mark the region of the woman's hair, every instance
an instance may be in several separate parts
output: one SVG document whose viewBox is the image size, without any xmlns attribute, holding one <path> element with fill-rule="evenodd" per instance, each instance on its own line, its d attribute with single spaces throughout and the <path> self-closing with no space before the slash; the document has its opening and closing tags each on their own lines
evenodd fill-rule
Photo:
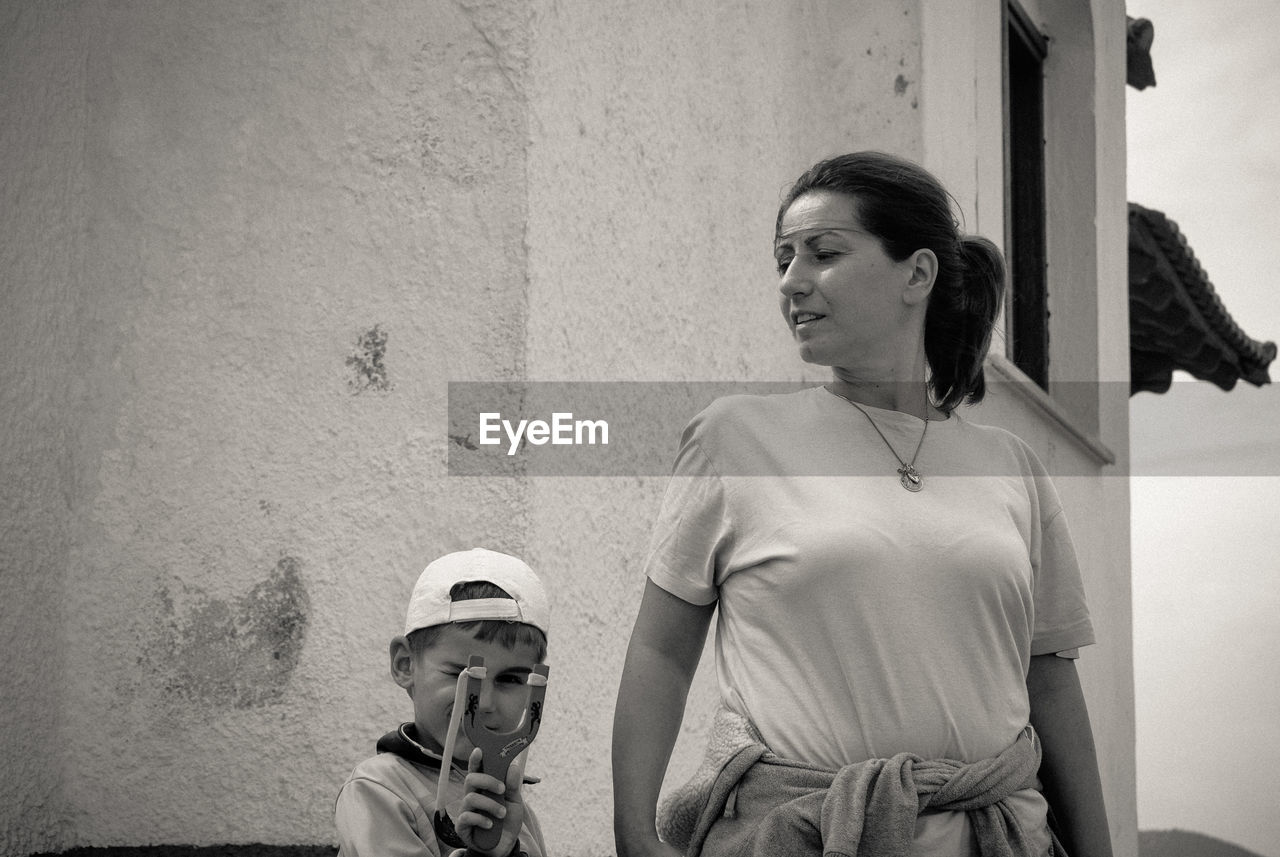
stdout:
<svg viewBox="0 0 1280 857">
<path fill-rule="evenodd" d="M 975 404 L 986 394 L 983 366 L 1005 287 L 1005 264 L 998 247 L 983 237 L 962 235 L 951 207 L 952 199 L 935 176 L 915 163 L 884 153 L 865 150 L 825 160 L 808 169 L 783 197 L 775 228 L 776 242 L 786 210 L 803 194 L 824 190 L 854 196 L 861 225 L 879 239 L 887 255 L 899 262 L 921 249 L 930 249 L 938 259 L 937 276 L 927 304 L 925 323 L 925 352 L 931 374 L 929 382 L 935 405 L 947 413 L 966 400 Z"/>
</svg>

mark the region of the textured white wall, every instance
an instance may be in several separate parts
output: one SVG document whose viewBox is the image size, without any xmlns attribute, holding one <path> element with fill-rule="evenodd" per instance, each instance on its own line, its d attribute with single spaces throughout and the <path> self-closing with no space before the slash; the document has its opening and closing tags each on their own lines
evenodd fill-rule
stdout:
<svg viewBox="0 0 1280 857">
<path fill-rule="evenodd" d="M 617 678 L 641 584 L 640 568 L 662 478 L 466 478 L 447 476 L 446 382 L 468 380 L 763 380 L 825 377 L 797 360 L 777 317 L 769 242 L 778 194 L 805 166 L 825 155 L 870 146 L 922 158 L 920 17 L 917 3 L 648 3 L 594 0 L 177 4 L 123 0 L 112 3 L 8 3 L 0 11 L 0 239 L 3 499 L 0 594 L 5 650 L 0 740 L 0 854 L 91 844 L 333 841 L 331 806 L 336 787 L 382 731 L 410 715 L 406 698 L 386 677 L 386 647 L 420 567 L 443 551 L 483 544 L 525 555 L 557 591 L 548 718 L 530 765 L 545 781 L 530 792 L 556 854 L 611 854 L 608 746 Z M 699 679 L 671 780 L 695 765 L 713 688 L 709 661 Z"/>
<path fill-rule="evenodd" d="M 29 26 L 11 5 L 0 8 L 0 282 L 0 364 L 5 370 L 0 386 L 0 634 L 0 812 L 0 852 L 24 855 L 57 841 L 62 805 L 59 743 L 64 691 L 61 609 L 71 546 L 70 508 L 83 477 L 73 467 L 77 437 L 70 422 L 81 387 L 75 365 L 77 335 L 72 281 L 80 267 L 77 251 L 83 236 L 82 183 L 77 155 L 84 145 L 84 112 L 74 69 L 83 56 L 83 34 Z"/>
<path fill-rule="evenodd" d="M 523 552 L 527 536 L 526 485 L 445 478 L 447 379 L 521 376 L 527 306 L 525 230 L 527 109 L 511 92 L 478 15 L 454 4 L 132 3 L 6 4 L 4 12 L 4 309 L 0 347 L 14 380 L 4 385 L 5 555 L 5 705 L 0 817 L 4 853 L 78 844 L 332 841 L 331 803 L 337 786 L 380 731 L 405 717 L 405 699 L 386 677 L 386 641 L 396 631 L 411 580 L 431 556 L 477 542 Z M 386 390 L 379 383 L 376 329 L 385 334 Z"/>
<path fill-rule="evenodd" d="M 610 851 L 607 745 L 616 677 L 640 583 L 637 571 L 661 479 L 536 481 L 448 478 L 444 387 L 449 380 L 787 378 L 802 372 L 774 318 L 768 239 L 780 187 L 816 157 L 870 144 L 916 154 L 918 44 L 912 3 L 776 11 L 771 4 L 638 6 L 632 3 L 117 3 L 7 4 L 3 12 L 4 358 L 14 372 L 4 391 L 6 699 L 0 839 L 5 854 L 82 844 L 330 841 L 333 791 L 379 733 L 408 715 L 406 700 L 386 677 L 385 650 L 416 572 L 437 553 L 481 543 L 529 555 L 559 589 L 551 717 L 535 761 L 547 782 L 536 791 L 556 851 L 573 854 Z"/>
<path fill-rule="evenodd" d="M 805 168 L 821 157 L 861 148 L 881 148 L 919 157 L 919 21 L 914 2 L 804 3 L 647 3 L 571 0 L 541 8 L 531 75 L 528 376 L 534 380 L 704 381 L 825 379 L 827 373 L 801 364 L 778 313 L 771 232 L 780 194 Z M 569 716 L 548 718 L 535 758 L 549 774 L 535 795 L 552 850 L 568 854 L 612 854 L 609 741 L 618 677 L 643 582 L 641 569 L 664 478 L 563 478 L 534 480 L 530 486 L 530 554 L 538 566 L 564 569 L 552 653 L 557 684 L 554 704 Z M 667 782 L 681 783 L 699 762 L 715 694 L 712 658 L 704 656 Z M 559 757 L 579 760 L 567 776 L 553 767 Z M 660 441 L 674 459 L 678 435 Z"/>
</svg>

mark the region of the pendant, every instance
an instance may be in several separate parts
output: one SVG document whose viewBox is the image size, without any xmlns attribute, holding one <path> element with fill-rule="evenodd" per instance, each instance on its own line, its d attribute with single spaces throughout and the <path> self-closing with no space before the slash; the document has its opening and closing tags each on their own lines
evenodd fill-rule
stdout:
<svg viewBox="0 0 1280 857">
<path fill-rule="evenodd" d="M 923 486 L 922 477 L 911 464 L 905 464 L 897 471 L 900 475 L 900 482 L 904 489 L 914 493 L 922 490 Z"/>
</svg>

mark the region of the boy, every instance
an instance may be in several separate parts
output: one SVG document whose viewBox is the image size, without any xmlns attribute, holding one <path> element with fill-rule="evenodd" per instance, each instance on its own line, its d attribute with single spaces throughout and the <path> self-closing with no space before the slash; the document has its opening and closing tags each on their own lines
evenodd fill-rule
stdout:
<svg viewBox="0 0 1280 857">
<path fill-rule="evenodd" d="M 485 855 L 543 857 L 545 849 L 540 828 L 531 810 L 522 802 L 523 760 L 512 764 L 505 784 L 478 772 L 482 754 L 459 729 L 443 787 L 440 781 L 443 751 L 450 742 L 449 728 L 458 678 L 473 653 L 486 658 L 479 707 L 484 726 L 500 733 L 517 727 L 527 701 L 529 673 L 545 658 L 551 604 L 542 583 L 525 562 L 503 553 L 478 548 L 446 555 L 429 564 L 416 583 L 408 606 L 405 632 L 390 643 L 391 675 L 413 700 L 414 720 L 383 736 L 376 744 L 378 755 L 358 764 L 338 794 L 335 816 L 342 857 Z M 474 850 L 472 836 L 476 828 L 502 825 L 500 843 L 491 851 Z"/>
</svg>

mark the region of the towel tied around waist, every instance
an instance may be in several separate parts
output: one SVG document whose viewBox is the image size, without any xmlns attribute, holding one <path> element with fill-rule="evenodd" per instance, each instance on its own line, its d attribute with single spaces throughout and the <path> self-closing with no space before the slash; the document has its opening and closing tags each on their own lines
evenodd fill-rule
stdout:
<svg viewBox="0 0 1280 857">
<path fill-rule="evenodd" d="M 695 776 L 662 804 L 658 827 L 665 840 L 683 849 L 687 857 L 725 855 L 842 855 L 846 857 L 909 857 L 918 814 L 925 811 L 962 811 L 968 814 L 982 857 L 1043 857 L 1004 800 L 1014 792 L 1035 786 L 1041 755 L 1039 740 L 1028 724 L 1009 747 L 995 756 L 970 763 L 948 760 L 927 760 L 908 752 L 849 765 L 835 771 L 780 757 L 768 750 L 748 718 L 724 708 L 717 712 L 707 753 Z M 712 826 L 727 813 L 740 817 L 741 823 L 728 824 L 708 841 Z M 757 820 L 742 817 L 758 806 L 765 807 Z M 1060 844 L 1053 838 L 1051 854 L 1064 857 Z"/>
</svg>

